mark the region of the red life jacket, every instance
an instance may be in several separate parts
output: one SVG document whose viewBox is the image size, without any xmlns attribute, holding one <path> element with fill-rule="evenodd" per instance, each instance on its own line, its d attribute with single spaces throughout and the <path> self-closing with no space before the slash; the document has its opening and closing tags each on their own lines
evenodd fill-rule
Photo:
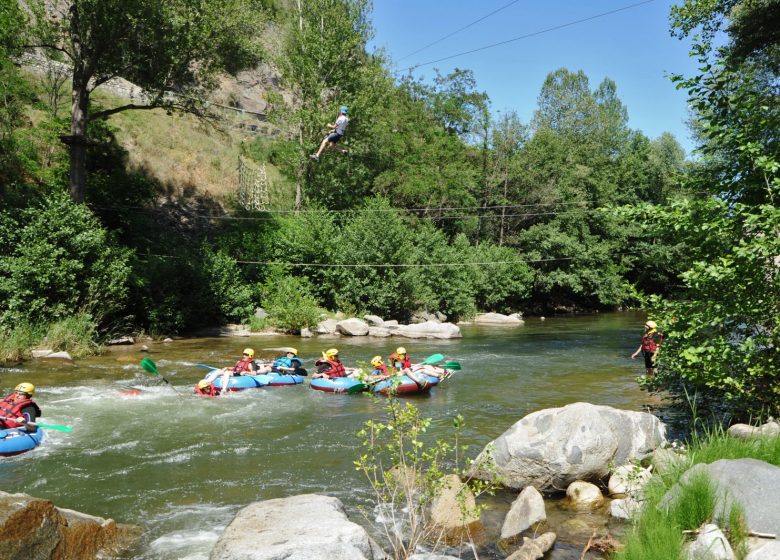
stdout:
<svg viewBox="0 0 780 560">
<path fill-rule="evenodd" d="M 653 353 L 658 349 L 659 343 L 657 343 L 655 338 L 657 334 L 659 337 L 659 342 L 663 342 L 663 334 L 659 333 L 656 331 L 644 334 L 642 338 L 642 350 L 649 353 Z"/>
<path fill-rule="evenodd" d="M 29 398 L 14 402 L 13 399 L 14 395 L 10 395 L 1 401 L 0 402 L 0 416 L 11 418 L 17 418 L 22 416 L 21 411 L 25 408 L 31 406 L 35 408 L 35 418 L 41 415 L 41 410 L 36 403 Z M 23 427 L 24 426 L 10 420 L 0 420 L 0 425 L 3 429 Z M 30 421 L 34 421 L 34 417 Z"/>
<path fill-rule="evenodd" d="M 252 365 L 254 360 L 245 361 L 242 359 L 237 362 L 231 371 L 236 375 L 240 375 L 245 372 L 251 374 L 253 371 Z"/>
<path fill-rule="evenodd" d="M 219 395 L 221 391 L 212 383 L 210 383 L 209 387 L 201 390 L 196 384 L 195 390 L 196 395 L 204 396 L 215 397 Z"/>
<path fill-rule="evenodd" d="M 384 364 L 379 364 L 381 365 L 375 366 L 375 370 L 372 373 L 372 375 L 377 376 L 382 376 L 387 375 L 388 371 L 388 366 Z"/>
<path fill-rule="evenodd" d="M 392 366 L 398 369 L 406 369 L 411 367 L 412 363 L 410 358 L 408 354 L 404 355 L 403 359 L 395 353 L 394 353 L 389 356 L 389 360 Z M 400 363 L 400 367 L 396 364 Z"/>
<path fill-rule="evenodd" d="M 346 377 L 347 375 L 346 371 L 343 364 L 339 360 L 326 359 L 325 361 L 330 365 L 330 369 L 325 372 L 329 377 Z"/>
</svg>

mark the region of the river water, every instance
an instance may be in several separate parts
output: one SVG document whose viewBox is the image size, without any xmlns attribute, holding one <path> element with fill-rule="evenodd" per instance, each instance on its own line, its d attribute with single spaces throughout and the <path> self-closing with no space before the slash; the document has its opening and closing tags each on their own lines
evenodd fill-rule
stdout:
<svg viewBox="0 0 780 560">
<path fill-rule="evenodd" d="M 35 361 L 0 371 L 0 387 L 6 395 L 20 381 L 36 383 L 36 400 L 44 411 L 43 422 L 74 426 L 70 433 L 47 430 L 43 446 L 23 456 L 0 459 L 0 489 L 53 500 L 56 505 L 144 526 L 144 539 L 134 559 L 206 559 L 220 533 L 239 509 L 253 501 L 311 492 L 327 493 L 343 500 L 353 521 L 368 526 L 358 511 L 371 508 L 369 485 L 352 466 L 361 449 L 356 432 L 367 419 L 380 417 L 383 401 L 362 395 L 330 395 L 301 386 L 257 389 L 209 400 L 191 395 L 193 386 L 206 372 L 193 364 L 232 365 L 247 345 L 256 349 L 258 356 L 275 354 L 261 349 L 295 345 L 308 368 L 323 349 L 336 345 L 346 365 L 369 361 L 374 354 L 389 355 L 400 339 L 263 337 L 245 338 L 201 338 L 149 344 L 149 354 L 142 353 L 139 346 L 111 348 L 106 354 L 70 364 Z M 642 372 L 642 362 L 628 359 L 637 346 L 644 317 L 636 313 L 615 313 L 573 317 L 529 318 L 523 327 L 463 327 L 463 339 L 402 341 L 414 359 L 441 352 L 464 368 L 427 395 L 409 399 L 433 420 L 433 435 L 446 436 L 456 413 L 466 418 L 464 437 L 472 456 L 524 415 L 537 410 L 582 401 L 639 411 L 649 402 L 633 380 Z M 156 381 L 137 365 L 148 354 L 171 384 L 145 387 L 139 395 L 122 395 L 121 388 L 141 381 Z M 499 521 L 514 496 L 497 496 L 486 513 Z"/>
</svg>

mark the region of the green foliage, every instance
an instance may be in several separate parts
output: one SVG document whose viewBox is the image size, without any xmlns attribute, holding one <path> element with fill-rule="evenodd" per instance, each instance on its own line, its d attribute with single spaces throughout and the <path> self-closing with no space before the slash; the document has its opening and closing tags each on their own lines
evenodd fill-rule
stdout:
<svg viewBox="0 0 780 560">
<path fill-rule="evenodd" d="M 236 260 L 221 250 L 213 251 L 207 246 L 204 249 L 204 267 L 203 271 L 207 279 L 209 290 L 223 318 L 229 321 L 241 321 L 253 314 L 255 306 L 255 295 L 251 287 L 244 282 L 240 268 Z"/>
<path fill-rule="evenodd" d="M 460 435 L 465 426 L 464 418 L 459 415 L 453 419 L 452 435 L 433 440 L 428 432 L 431 427 L 431 419 L 422 417 L 417 407 L 392 397 L 387 400 L 384 420 L 368 420 L 357 434 L 363 443 L 364 453 L 354 463 L 357 471 L 362 473 L 371 485 L 375 502 L 384 520 L 378 528 L 391 545 L 395 560 L 404 560 L 424 543 L 435 551 L 441 542 L 439 530 L 430 520 L 430 507 L 443 488 L 446 475 L 453 474 L 463 478 L 467 466 L 460 463 L 468 448 L 460 444 Z M 480 508 L 473 509 L 466 505 L 466 492 L 472 492 L 477 496 L 483 493 L 492 493 L 494 487 L 474 480 L 467 480 L 458 497 L 462 519 L 480 516 Z"/>
<path fill-rule="evenodd" d="M 41 325 L 35 326 L 25 323 L 17 323 L 11 327 L 0 327 L 0 360 L 7 362 L 17 362 L 29 357 L 32 349 L 36 347 L 42 339 L 44 334 L 43 329 Z"/>
<path fill-rule="evenodd" d="M 312 294 L 311 286 L 305 278 L 293 277 L 281 269 L 275 269 L 269 273 L 261 289 L 263 307 L 269 313 L 272 324 L 281 329 L 292 332 L 298 332 L 304 328 L 316 325 L 319 320 L 321 313 L 317 300 Z"/>
<path fill-rule="evenodd" d="M 103 229 L 88 209 L 73 204 L 61 193 L 52 194 L 17 212 L 6 211 L 0 215 L 0 245 L 2 249 L 0 264 L 0 322 L 10 326 L 18 322 L 35 324 L 64 318 L 82 310 L 91 314 L 99 324 L 105 321 L 124 307 L 127 297 L 127 288 L 130 272 L 128 251 L 117 246 L 111 234 Z"/>
<path fill-rule="evenodd" d="M 42 343 L 54 351 L 65 351 L 75 358 L 96 354 L 101 350 L 101 346 L 97 343 L 98 335 L 98 326 L 89 314 L 82 312 L 54 322 L 49 325 Z"/>
<path fill-rule="evenodd" d="M 716 497 L 718 490 L 713 481 L 703 474 L 691 477 L 687 484 L 681 485 L 674 499 L 664 507 L 658 507 L 669 490 L 679 483 L 681 476 L 692 466 L 698 464 L 708 464 L 721 459 L 752 458 L 780 466 L 780 437 L 763 437 L 748 439 L 731 438 L 720 428 L 692 433 L 687 459 L 675 468 L 661 475 L 656 474 L 645 488 L 643 507 L 624 543 L 625 547 L 611 557 L 615 560 L 654 560 L 658 558 L 683 559 L 684 545 L 683 530 L 697 530 L 704 522 L 713 522 L 726 529 L 726 535 L 738 558 L 746 557 L 747 529 L 744 511 L 735 501 L 730 501 L 726 511 L 716 509 Z"/>
</svg>

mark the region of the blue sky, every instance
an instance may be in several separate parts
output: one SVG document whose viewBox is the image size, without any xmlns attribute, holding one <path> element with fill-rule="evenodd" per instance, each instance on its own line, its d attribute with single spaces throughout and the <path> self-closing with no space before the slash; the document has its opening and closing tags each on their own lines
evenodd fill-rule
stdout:
<svg viewBox="0 0 780 560">
<path fill-rule="evenodd" d="M 525 123 L 531 119 L 543 81 L 549 72 L 562 67 L 575 71 L 582 69 L 589 78 L 592 90 L 607 76 L 616 82 L 619 96 L 628 109 L 630 126 L 654 139 L 667 130 L 674 135 L 689 154 L 693 146 L 685 122 L 688 118 L 685 92 L 677 91 L 666 75 L 672 73 L 695 74 L 696 64 L 688 55 L 689 41 L 681 41 L 669 35 L 668 13 L 674 1 L 656 0 L 636 7 L 475 53 L 417 68 L 414 75 L 431 78 L 436 67 L 445 74 L 457 67 L 472 69 L 479 89 L 488 93 L 494 113 L 514 109 Z M 374 0 L 373 19 L 376 34 L 368 48 L 383 48 L 400 71 L 415 65 L 582 19 L 637 3 L 642 0 L 521 0 L 476 24 L 410 57 L 410 53 L 508 4 L 512 0 Z"/>
</svg>

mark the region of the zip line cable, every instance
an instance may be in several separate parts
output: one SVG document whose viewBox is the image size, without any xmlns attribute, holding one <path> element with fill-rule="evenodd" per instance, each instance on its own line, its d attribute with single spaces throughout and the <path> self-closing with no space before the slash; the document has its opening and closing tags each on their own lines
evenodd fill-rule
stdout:
<svg viewBox="0 0 780 560">
<path fill-rule="evenodd" d="M 441 263 L 361 263 L 357 264 L 351 263 L 295 263 L 279 261 L 267 261 L 235 260 L 239 264 L 244 264 L 274 266 L 308 267 L 319 268 L 435 268 L 460 267 L 472 265 L 476 266 L 530 264 L 561 261 L 571 261 L 581 258 L 580 255 L 575 257 L 558 257 L 542 259 L 521 259 L 502 261 Z M 173 260 L 184 258 L 179 256 L 150 253 L 142 256 L 175 259 Z M 635 256 L 639 253 L 631 252 L 609 254 L 614 257 L 621 256 Z"/>
<path fill-rule="evenodd" d="M 487 45 L 434 60 L 421 63 L 399 70 L 399 72 L 406 71 L 411 71 L 417 68 L 437 63 L 443 61 L 492 48 L 543 34 L 610 15 L 631 9 L 654 2 L 656 0 L 644 0 L 644 1 L 632 4 L 584 18 L 558 25 L 503 41 Z"/>
<path fill-rule="evenodd" d="M 410 53 L 399 59 L 395 62 L 399 62 L 416 54 L 468 28 L 507 8 L 519 1 L 520 0 L 513 0 L 507 4 L 474 21 L 420 48 L 411 53 Z"/>
<path fill-rule="evenodd" d="M 527 218 L 531 217 L 565 215 L 571 215 L 586 214 L 600 211 L 604 207 L 597 207 L 593 208 L 585 208 L 555 212 L 536 212 L 503 214 L 464 214 L 440 216 L 433 215 L 417 216 L 418 219 L 422 219 L 434 221 L 439 220 L 470 219 L 470 218 L 485 219 L 499 219 L 517 217 L 522 217 Z M 274 216 L 233 216 L 229 215 L 215 216 L 198 213 L 187 213 L 188 216 L 201 217 L 210 220 L 256 221 L 270 221 L 276 219 Z M 154 209 L 139 207 L 130 207 L 129 210 L 135 213 L 145 213 Z M 106 209 L 115 209 L 115 207 L 92 206 L 93 208 Z M 360 210 L 354 212 L 360 213 Z"/>
</svg>

